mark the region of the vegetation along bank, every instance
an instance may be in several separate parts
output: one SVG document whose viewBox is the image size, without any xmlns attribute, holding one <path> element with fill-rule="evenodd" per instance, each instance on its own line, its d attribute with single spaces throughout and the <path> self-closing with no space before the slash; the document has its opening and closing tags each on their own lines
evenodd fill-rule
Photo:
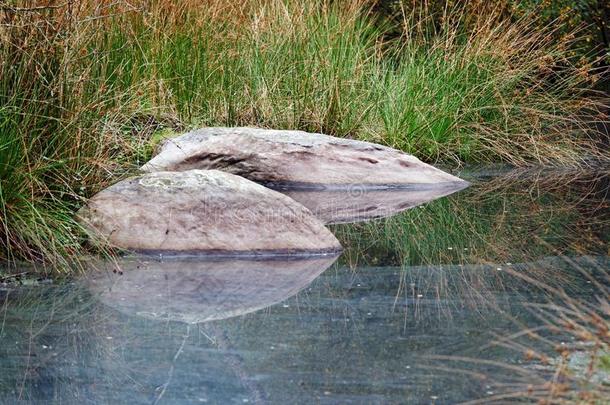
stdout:
<svg viewBox="0 0 610 405">
<path fill-rule="evenodd" d="M 507 163 L 518 166 L 537 165 L 583 166 L 608 158 L 603 138 L 593 130 L 607 119 L 604 96 L 593 88 L 603 79 L 605 54 L 586 40 L 591 27 L 529 7 L 516 7 L 510 2 L 478 2 L 476 7 L 443 6 L 415 7 L 409 2 L 255 0 L 234 3 L 218 0 L 161 0 L 122 2 L 102 0 L 42 1 L 0 1 L 0 260 L 40 262 L 49 269 L 64 269 L 88 249 L 73 215 L 90 195 L 130 174 L 149 159 L 154 145 L 162 137 L 200 126 L 249 126 L 303 130 L 378 142 L 411 153 L 425 161 L 454 167 L 467 163 Z"/>
</svg>

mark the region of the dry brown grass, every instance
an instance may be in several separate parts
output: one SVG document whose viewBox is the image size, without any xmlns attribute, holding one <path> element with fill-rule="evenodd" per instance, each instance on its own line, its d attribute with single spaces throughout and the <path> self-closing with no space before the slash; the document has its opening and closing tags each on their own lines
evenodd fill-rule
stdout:
<svg viewBox="0 0 610 405">
<path fill-rule="evenodd" d="M 590 284 L 594 292 L 591 298 L 575 297 L 561 287 L 552 287 L 549 283 L 532 278 L 520 272 L 512 272 L 513 276 L 519 278 L 549 294 L 549 301 L 545 304 L 531 304 L 531 309 L 541 325 L 534 329 L 530 328 L 516 334 L 498 339 L 495 344 L 507 347 L 523 354 L 525 360 L 523 369 L 528 378 L 504 386 L 504 393 L 495 398 L 487 398 L 491 401 L 522 400 L 535 401 L 539 404 L 603 404 L 610 396 L 610 387 L 607 380 L 610 372 L 610 278 L 607 268 L 591 259 L 584 269 L 582 264 L 566 257 L 565 259 L 572 269 L 579 271 L 580 276 Z"/>
</svg>

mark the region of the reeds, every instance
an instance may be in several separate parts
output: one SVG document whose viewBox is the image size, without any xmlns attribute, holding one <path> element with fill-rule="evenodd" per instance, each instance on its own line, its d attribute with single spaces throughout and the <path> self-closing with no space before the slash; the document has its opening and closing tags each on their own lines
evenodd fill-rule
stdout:
<svg viewBox="0 0 610 405">
<path fill-rule="evenodd" d="M 502 346 L 515 351 L 523 359 L 514 364 L 498 362 L 491 363 L 472 358 L 447 358 L 437 360 L 452 360 L 460 363 L 486 365 L 489 381 L 495 392 L 484 399 L 468 401 L 467 404 L 500 403 L 575 404 L 605 404 L 610 394 L 608 379 L 610 372 L 610 308 L 608 304 L 610 295 L 607 260 L 588 257 L 573 259 L 563 257 L 567 265 L 588 283 L 590 297 L 580 293 L 533 278 L 523 272 L 511 272 L 512 276 L 524 281 L 532 288 L 548 295 L 547 302 L 528 304 L 539 325 L 535 327 L 526 328 L 516 333 L 499 337 L 490 346 Z M 502 375 L 498 370 L 509 371 L 504 377 L 493 379 L 492 374 Z"/>
<path fill-rule="evenodd" d="M 150 155 L 152 139 L 157 131 L 207 125 L 244 125 L 326 132 L 333 135 L 370 140 L 397 147 L 428 161 L 464 162 L 501 161 L 522 165 L 535 163 L 582 165 L 592 156 L 604 158 L 588 131 L 591 119 L 598 119 L 600 102 L 584 96 L 586 87 L 596 78 L 591 70 L 573 67 L 566 51 L 570 38 L 553 42 L 552 27 L 537 30 L 527 17 L 511 23 L 497 13 L 475 18 L 458 9 L 448 11 L 439 30 L 425 29 L 427 17 L 404 14 L 399 25 L 373 13 L 371 2 L 250 0 L 236 4 L 221 1 L 163 0 L 124 2 L 72 0 L 66 2 L 25 0 L 0 3 L 0 258 L 46 261 L 53 265 L 66 264 L 66 258 L 83 254 L 79 229 L 71 214 L 94 192 L 132 171 Z"/>
</svg>

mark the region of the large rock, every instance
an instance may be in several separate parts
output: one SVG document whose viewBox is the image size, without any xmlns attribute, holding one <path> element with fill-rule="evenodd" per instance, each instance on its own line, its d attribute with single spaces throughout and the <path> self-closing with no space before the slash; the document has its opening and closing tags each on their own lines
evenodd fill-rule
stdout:
<svg viewBox="0 0 610 405">
<path fill-rule="evenodd" d="M 144 261 L 137 259 L 124 259 L 118 263 L 119 272 L 99 271 L 90 273 L 86 281 L 90 290 L 105 304 L 126 314 L 166 321 L 170 320 L 191 323 L 197 323 L 233 317 L 259 310 L 282 301 L 292 296 L 308 285 L 337 259 L 336 254 L 322 257 L 263 260 L 190 260 Z"/>
<path fill-rule="evenodd" d="M 258 255 L 307 254 L 339 251 L 341 247 L 337 240 L 306 208 L 284 195 L 237 176 L 219 171 L 192 170 L 183 172 L 157 172 L 124 180 L 97 194 L 78 215 L 80 221 L 85 224 L 94 238 L 106 240 L 112 246 L 145 253 L 196 254 L 205 253 L 237 255 Z"/>
<path fill-rule="evenodd" d="M 391 148 L 371 143 L 299 131 L 272 130 L 242 127 L 238 128 L 203 128 L 166 141 L 161 147 L 158 155 L 141 168 L 145 171 L 179 171 L 195 169 L 218 169 L 239 175 L 272 188 L 281 189 L 309 188 L 328 189 L 346 188 L 358 185 L 374 188 L 392 188 L 423 184 L 466 185 L 464 181 L 420 161 L 415 157 Z"/>
</svg>

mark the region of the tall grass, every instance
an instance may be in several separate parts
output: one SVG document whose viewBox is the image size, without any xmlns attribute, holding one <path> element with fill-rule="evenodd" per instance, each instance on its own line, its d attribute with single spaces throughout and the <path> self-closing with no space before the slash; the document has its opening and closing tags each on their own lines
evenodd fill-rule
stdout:
<svg viewBox="0 0 610 405">
<path fill-rule="evenodd" d="M 483 398 L 465 402 L 469 404 L 520 403 L 556 404 L 605 404 L 610 394 L 608 379 L 610 372 L 610 296 L 607 260 L 603 258 L 585 257 L 574 259 L 563 257 L 567 266 L 580 277 L 581 282 L 586 281 L 588 287 L 579 293 L 563 287 L 549 279 L 543 280 L 534 278 L 522 271 L 511 271 L 510 276 L 528 283 L 530 289 L 539 291 L 546 299 L 526 305 L 538 323 L 535 327 L 524 328 L 523 323 L 513 319 L 518 328 L 518 332 L 499 336 L 483 349 L 492 350 L 496 346 L 504 347 L 514 351 L 518 361 L 502 362 L 467 357 L 433 356 L 437 360 L 451 363 L 453 372 L 472 372 L 473 368 L 481 367 L 481 373 L 471 373 L 474 379 L 482 379 L 493 390 Z"/>
<path fill-rule="evenodd" d="M 499 339 L 496 344 L 508 347 L 524 354 L 527 365 L 534 369 L 533 364 L 540 366 L 538 375 L 528 381 L 514 383 L 501 399 L 527 400 L 542 403 L 572 404 L 570 403 L 599 404 L 606 403 L 610 393 L 608 382 L 610 373 L 610 278 L 606 265 L 607 261 L 600 263 L 591 258 L 586 269 L 568 258 L 564 259 L 578 270 L 581 277 L 591 286 L 589 299 L 574 297 L 562 288 L 553 288 L 546 283 L 533 280 L 524 274 L 514 273 L 515 277 L 521 278 L 546 292 L 549 296 L 548 302 L 543 304 L 532 304 L 531 309 L 540 322 L 540 327 L 523 330 L 519 333 Z"/>
<path fill-rule="evenodd" d="M 376 141 L 411 152 L 428 161 L 504 161 L 520 165 L 535 163 L 582 164 L 587 156 L 599 154 L 586 132 L 588 118 L 597 113 L 598 102 L 585 98 L 583 92 L 592 78 L 589 70 L 573 68 L 567 53 L 567 43 L 553 41 L 552 28 L 536 30 L 530 18 L 508 23 L 497 13 L 465 22 L 464 12 L 458 9 L 446 13 L 444 26 L 429 29 L 425 16 L 404 15 L 399 25 L 372 13 L 370 3 L 362 0 L 344 2 L 275 0 L 247 0 L 238 5 L 218 0 L 139 1 L 131 2 L 72 0 L 67 2 L 23 0 L 0 3 L 0 30 L 0 213 L 0 258 L 42 260 L 57 264 L 82 251 L 79 230 L 70 216 L 85 198 L 139 165 L 149 156 L 152 134 L 167 127 L 177 129 L 202 125 L 247 125 L 326 132 L 333 135 Z"/>
<path fill-rule="evenodd" d="M 90 86 L 92 61 L 84 63 L 76 55 L 79 46 L 89 34 L 88 27 L 79 32 L 80 23 L 76 18 L 76 11 L 64 8 L 36 8 L 30 3 L 17 10 L 3 4 L 0 57 L 0 259 L 16 260 L 21 259 L 50 265 L 49 270 L 69 267 L 76 262 L 74 258 L 83 251 L 80 228 L 73 218 L 74 213 L 85 197 L 126 169 L 122 163 L 138 159 L 129 132 L 107 131 L 108 124 L 122 118 L 122 107 L 114 106 L 114 97 Z"/>
</svg>

